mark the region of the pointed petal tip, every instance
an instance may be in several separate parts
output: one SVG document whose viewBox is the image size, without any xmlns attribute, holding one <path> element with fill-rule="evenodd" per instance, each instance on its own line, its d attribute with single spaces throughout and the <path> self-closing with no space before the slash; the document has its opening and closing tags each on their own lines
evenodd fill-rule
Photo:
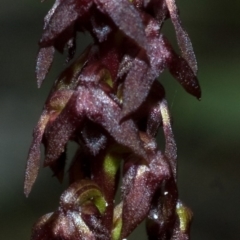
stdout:
<svg viewBox="0 0 240 240">
<path fill-rule="evenodd" d="M 195 97 L 196 97 L 197 100 L 201 101 L 201 90 L 197 90 L 195 91 L 191 89 L 186 89 L 185 87 L 186 92 Z"/>
<path fill-rule="evenodd" d="M 27 162 L 27 165 L 25 173 L 24 188 L 24 193 L 26 197 L 28 197 L 35 182 L 38 174 L 40 158 L 41 157 L 34 159 L 29 158 Z"/>
<path fill-rule="evenodd" d="M 29 157 L 27 161 L 27 164 L 25 172 L 24 189 L 24 193 L 27 198 L 29 194 L 30 193 L 33 186 L 35 182 L 37 177 L 40 164 L 40 155 L 38 151 L 36 152 L 30 150 Z M 32 155 L 37 154 L 34 156 Z"/>
<path fill-rule="evenodd" d="M 198 83 L 197 81 L 197 85 L 194 90 L 194 87 L 193 89 L 189 88 L 186 88 L 183 86 L 188 93 L 193 96 L 197 98 L 197 100 L 199 100 L 200 102 L 201 98 L 201 89 Z"/>
<path fill-rule="evenodd" d="M 198 88 L 196 92 L 196 95 L 195 95 L 198 101 L 201 101 L 202 99 L 202 93 L 200 85 L 198 83 Z"/>
<path fill-rule="evenodd" d="M 191 89 L 189 93 L 194 96 L 200 101 L 202 96 L 201 88 L 198 80 L 197 77 L 196 78 L 193 89 Z"/>
<path fill-rule="evenodd" d="M 30 193 L 31 192 L 27 189 L 24 189 L 24 194 L 27 199 L 28 197 Z"/>
<path fill-rule="evenodd" d="M 36 65 L 36 70 L 35 70 L 37 82 L 38 88 L 40 88 L 48 72 L 51 67 L 53 60 L 55 50 L 53 46 L 48 47 L 40 48 L 38 53 Z"/>
<path fill-rule="evenodd" d="M 39 88 L 40 90 L 43 80 L 45 79 L 42 79 L 37 76 L 36 75 L 37 81 L 37 88 Z"/>
<path fill-rule="evenodd" d="M 201 101 L 202 97 L 201 99 L 202 95 L 201 97 L 202 93 L 201 95 L 201 90 L 200 90 L 196 97 L 197 97 L 197 100 L 200 101 Z"/>
<path fill-rule="evenodd" d="M 31 191 L 32 187 L 34 183 L 35 182 L 30 182 L 30 180 L 25 177 L 24 186 L 24 194 L 27 199 Z"/>
</svg>

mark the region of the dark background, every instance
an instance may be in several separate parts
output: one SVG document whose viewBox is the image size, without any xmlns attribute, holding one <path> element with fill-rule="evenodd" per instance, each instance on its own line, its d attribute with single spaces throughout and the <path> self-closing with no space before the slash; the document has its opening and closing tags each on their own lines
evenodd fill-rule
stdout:
<svg viewBox="0 0 240 240">
<path fill-rule="evenodd" d="M 240 210 L 239 206 L 240 198 L 240 130 L 239 126 L 240 118 L 240 79 L 240 1 L 178 0 L 182 21 L 191 38 L 199 64 L 199 78 L 203 92 L 201 102 L 186 93 L 168 73 L 163 74 L 160 80 L 165 85 L 173 120 L 173 126 L 178 146 L 178 153 L 179 169 L 178 182 L 181 199 L 194 211 L 194 219 L 192 227 L 192 240 L 240 240 L 239 226 L 240 220 Z M 32 136 L 32 130 L 39 118 L 43 104 L 53 82 L 63 68 L 64 59 L 59 53 L 56 58 L 51 72 L 40 90 L 37 89 L 34 73 L 35 59 L 38 47 L 37 43 L 42 31 L 43 17 L 54 1 L 47 1 L 43 4 L 37 1 L 27 0 L 17 1 L 9 0 L 0 3 L 0 142 L 0 240 L 9 240 L 30 239 L 31 226 L 40 216 L 55 209 L 60 195 L 66 187 L 66 182 L 62 185 L 55 179 L 50 178 L 52 174 L 49 169 L 41 169 L 38 179 L 28 199 L 23 196 L 23 182 L 26 159 Z M 168 23 L 167 34 L 171 40 L 176 41 L 170 23 Z M 140 229 L 131 239 L 145 240 Z M 78 46 L 84 47 L 86 43 L 79 39 Z"/>
</svg>

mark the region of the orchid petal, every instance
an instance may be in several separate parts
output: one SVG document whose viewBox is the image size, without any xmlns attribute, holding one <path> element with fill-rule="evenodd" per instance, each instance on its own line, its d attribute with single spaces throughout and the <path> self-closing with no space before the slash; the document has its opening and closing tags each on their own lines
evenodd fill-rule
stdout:
<svg viewBox="0 0 240 240">
<path fill-rule="evenodd" d="M 197 63 L 195 55 L 193 49 L 192 44 L 188 35 L 186 31 L 183 29 L 180 18 L 179 19 L 178 11 L 176 5 L 175 0 L 165 0 L 169 11 L 170 15 L 172 21 L 176 32 L 177 40 L 184 58 L 188 63 L 192 70 L 195 76 L 196 76 L 198 68 L 197 67 Z"/>
</svg>

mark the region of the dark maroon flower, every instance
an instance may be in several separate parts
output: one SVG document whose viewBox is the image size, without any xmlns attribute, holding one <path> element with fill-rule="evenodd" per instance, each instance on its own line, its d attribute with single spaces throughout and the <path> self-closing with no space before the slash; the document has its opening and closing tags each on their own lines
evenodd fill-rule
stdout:
<svg viewBox="0 0 240 240">
<path fill-rule="evenodd" d="M 36 179 L 40 165 L 40 145 L 44 143 L 45 151 L 44 166 L 49 166 L 60 181 L 64 176 L 68 141 L 75 141 L 79 146 L 68 171 L 70 186 L 61 197 L 58 209 L 53 213 L 43 216 L 33 228 L 32 240 L 69 239 L 119 240 L 128 237 L 135 228 L 146 218 L 148 239 L 174 239 L 185 240 L 189 239 L 189 226 L 192 214 L 190 210 L 179 200 L 176 179 L 177 152 L 164 89 L 157 77 L 167 68 L 187 92 L 200 99 L 201 91 L 196 75 L 197 65 L 191 42 L 181 23 L 176 5 L 174 0 L 56 0 L 52 8 L 45 17 L 43 33 L 39 43 L 40 49 L 37 57 L 36 72 L 37 82 L 40 87 L 51 66 L 56 50 L 62 52 L 67 49 L 68 53 L 67 62 L 72 61 L 57 79 L 44 106 L 42 114 L 33 134 L 33 140 L 29 152 L 25 176 L 24 190 L 27 197 Z M 163 24 L 168 18 L 172 21 L 180 50 L 181 56 L 177 54 L 161 31 Z M 94 42 L 78 57 L 74 59 L 77 32 L 90 32 Z M 165 148 L 161 149 L 157 146 L 156 137 L 161 128 L 165 139 Z M 115 204 L 115 195 L 121 181 L 121 201 Z"/>
</svg>

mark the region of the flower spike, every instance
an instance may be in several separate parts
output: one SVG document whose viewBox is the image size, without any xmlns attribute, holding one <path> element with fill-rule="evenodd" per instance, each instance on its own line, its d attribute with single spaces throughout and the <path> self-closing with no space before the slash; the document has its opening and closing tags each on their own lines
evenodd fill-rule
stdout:
<svg viewBox="0 0 240 240">
<path fill-rule="evenodd" d="M 38 87 L 42 84 L 52 65 L 55 51 L 62 53 L 66 50 L 68 55 L 66 61 L 69 65 L 57 78 L 43 108 L 42 114 L 33 134 L 33 140 L 29 151 L 25 175 L 24 188 L 25 195 L 28 196 L 36 179 L 41 164 L 40 153 L 41 144 L 45 145 L 44 166 L 52 169 L 53 175 L 62 181 L 65 175 L 65 167 L 69 164 L 67 146 L 70 141 L 75 142 L 78 147 L 68 171 L 69 185 L 60 198 L 59 205 L 55 211 L 40 218 L 33 228 L 31 240 L 119 240 L 127 238 L 142 221 L 146 220 L 147 235 L 149 240 L 162 239 L 188 240 L 192 213 L 179 199 L 177 185 L 177 149 L 164 88 L 158 78 L 167 69 L 188 93 L 200 99 L 201 91 L 197 76 L 197 63 L 189 36 L 182 26 L 175 0 L 56 0 L 44 19 L 43 33 L 40 40 L 36 66 L 36 75 Z M 162 26 L 167 19 L 171 20 L 174 27 L 181 55 L 178 55 L 162 32 Z M 74 58 L 78 32 L 88 32 L 94 40 L 79 57 Z M 161 133 L 165 141 L 164 147 L 157 143 L 157 135 Z M 121 197 L 119 201 L 115 198 L 120 187 Z"/>
</svg>

